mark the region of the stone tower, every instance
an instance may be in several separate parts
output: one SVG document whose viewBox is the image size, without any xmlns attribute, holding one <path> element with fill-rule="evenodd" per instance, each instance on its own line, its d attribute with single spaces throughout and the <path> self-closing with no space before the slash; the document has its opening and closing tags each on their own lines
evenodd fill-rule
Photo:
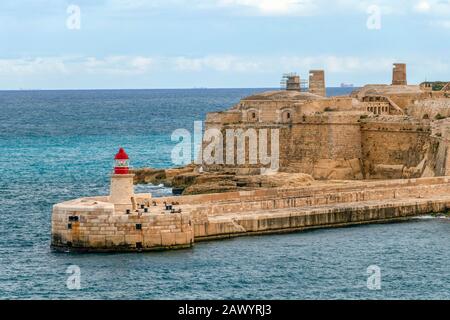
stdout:
<svg viewBox="0 0 450 320">
<path fill-rule="evenodd" d="M 325 74 L 323 70 L 311 70 L 309 74 L 309 92 L 320 96 L 326 97 L 325 78 Z"/>
<path fill-rule="evenodd" d="M 120 148 L 119 152 L 115 155 L 115 163 L 114 172 L 111 177 L 111 181 L 109 202 L 113 203 L 117 212 L 123 211 L 127 209 L 132 209 L 132 199 L 134 196 L 134 186 L 133 182 L 134 174 L 129 174 L 129 158 L 123 148 Z"/>
<path fill-rule="evenodd" d="M 400 63 L 395 63 L 393 67 L 393 72 L 392 85 L 407 85 L 407 81 L 406 64 Z"/>
<path fill-rule="evenodd" d="M 301 91 L 300 77 L 297 75 L 291 74 L 286 77 L 286 90 L 291 91 Z"/>
</svg>

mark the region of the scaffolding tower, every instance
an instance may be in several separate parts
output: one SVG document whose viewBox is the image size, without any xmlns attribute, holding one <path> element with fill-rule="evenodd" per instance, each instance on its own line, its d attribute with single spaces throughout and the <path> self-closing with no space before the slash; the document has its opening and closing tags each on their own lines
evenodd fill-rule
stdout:
<svg viewBox="0 0 450 320">
<path fill-rule="evenodd" d="M 296 73 L 290 72 L 292 73 L 284 73 L 280 82 L 280 86 L 281 90 L 297 91 L 301 91 L 304 92 L 308 91 L 308 83 L 306 80 L 302 80 L 298 74 Z"/>
</svg>

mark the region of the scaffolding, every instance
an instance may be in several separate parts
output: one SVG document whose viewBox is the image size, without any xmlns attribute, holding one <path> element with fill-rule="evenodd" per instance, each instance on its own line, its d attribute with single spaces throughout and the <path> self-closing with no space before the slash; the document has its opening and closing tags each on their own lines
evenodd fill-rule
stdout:
<svg viewBox="0 0 450 320">
<path fill-rule="evenodd" d="M 308 91 L 308 83 L 306 80 L 302 80 L 298 74 L 296 73 L 290 72 L 292 73 L 284 73 L 280 82 L 280 89 L 283 90 L 289 90 L 305 92 Z"/>
</svg>

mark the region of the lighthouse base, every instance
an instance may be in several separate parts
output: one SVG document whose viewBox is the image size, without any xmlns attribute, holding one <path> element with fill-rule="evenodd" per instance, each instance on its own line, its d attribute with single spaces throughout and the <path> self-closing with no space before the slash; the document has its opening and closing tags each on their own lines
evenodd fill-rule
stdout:
<svg viewBox="0 0 450 320">
<path fill-rule="evenodd" d="M 113 174 L 111 177 L 110 195 L 107 201 L 114 204 L 116 213 L 124 212 L 127 210 L 134 210 L 136 204 L 134 201 L 134 183 L 133 185 L 134 174 Z"/>
<path fill-rule="evenodd" d="M 109 251 L 147 251 L 186 248 L 193 246 L 193 224 L 189 213 L 177 213 L 166 210 L 164 206 L 153 206 L 148 203 L 148 195 L 136 194 L 135 198 L 137 209 L 127 214 L 122 211 L 117 212 L 114 204 L 107 202 L 109 197 L 83 198 L 65 202 L 53 206 L 52 223 L 52 247 L 57 250 L 70 251 L 100 252 Z"/>
</svg>

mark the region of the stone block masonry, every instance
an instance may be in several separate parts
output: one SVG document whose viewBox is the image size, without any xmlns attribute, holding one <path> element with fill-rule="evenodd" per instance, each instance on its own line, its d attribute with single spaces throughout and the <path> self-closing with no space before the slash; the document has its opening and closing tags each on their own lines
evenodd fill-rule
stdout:
<svg viewBox="0 0 450 320">
<path fill-rule="evenodd" d="M 152 199 L 150 195 L 133 194 L 134 175 L 129 166 L 129 157 L 121 147 L 115 158 L 114 173 L 111 177 L 111 192 L 109 196 L 74 200 L 54 205 L 52 219 L 52 247 L 65 250 L 98 251 L 140 251 L 184 248 L 192 246 L 195 241 L 254 234 L 288 232 L 305 229 L 399 220 L 423 214 L 446 211 L 450 202 L 450 147 L 450 122 L 447 118 L 450 101 L 447 84 L 438 91 L 430 85 L 407 85 L 406 64 L 394 64 L 392 85 L 368 85 L 356 90 L 349 96 L 325 97 L 325 73 L 321 70 L 313 70 L 310 74 L 309 93 L 301 90 L 302 81 L 295 75 L 286 89 L 258 93 L 242 99 L 228 111 L 208 113 L 205 123 L 205 130 L 214 129 L 226 137 L 227 132 L 231 132 L 231 141 L 239 140 L 235 132 L 242 132 L 241 145 L 245 145 L 238 160 L 237 142 L 224 150 L 221 139 L 216 139 L 224 157 L 198 164 L 178 175 L 164 171 L 164 177 L 178 183 L 186 193 L 219 192 L 225 193 Z M 270 161 L 254 161 L 255 145 L 270 150 Z M 259 138 L 258 133 L 270 131 L 270 139 Z M 315 182 L 307 187 L 297 187 L 311 182 Z M 241 192 L 225 192 L 230 190 L 246 190 Z M 289 181 L 280 184 L 279 179 Z M 223 161 L 228 158 L 235 161 Z"/>
<path fill-rule="evenodd" d="M 312 70 L 310 71 L 309 80 L 309 92 L 323 97 L 326 97 L 325 75 L 325 72 L 322 70 Z"/>
<path fill-rule="evenodd" d="M 407 79 L 406 68 L 406 64 L 400 63 L 396 63 L 393 68 L 393 72 L 392 85 L 407 85 Z"/>
<path fill-rule="evenodd" d="M 173 249 L 189 247 L 193 245 L 193 228 L 189 213 L 173 213 L 161 207 L 147 207 L 147 210 L 140 209 L 128 214 L 124 212 L 115 212 L 113 204 L 85 198 L 61 203 L 54 206 L 52 218 L 52 246 L 57 249 L 76 251 L 139 251 Z"/>
<path fill-rule="evenodd" d="M 309 74 L 309 91 L 293 90 L 282 90 L 263 92 L 244 98 L 229 110 L 207 114 L 205 129 L 215 128 L 223 132 L 229 129 L 254 130 L 269 129 L 278 130 L 280 134 L 279 145 L 279 171 L 286 173 L 298 173 L 307 174 L 318 180 L 345 180 L 415 178 L 440 175 L 450 172 L 446 161 L 440 161 L 436 151 L 434 138 L 430 131 L 430 125 L 439 127 L 440 137 L 444 136 L 450 125 L 441 121 L 450 116 L 450 85 L 445 81 L 439 90 L 422 85 L 407 85 L 407 64 L 395 63 L 392 70 L 392 85 L 378 84 L 366 85 L 347 96 L 326 97 L 325 74 L 324 70 L 311 70 Z M 222 163 L 202 163 L 203 173 L 235 172 L 242 174 L 264 172 L 268 164 L 246 161 L 238 164 Z M 449 149 L 450 142 L 446 139 L 439 141 L 440 149 Z M 245 150 L 245 154 L 250 154 L 251 150 Z"/>
<path fill-rule="evenodd" d="M 83 198 L 54 205 L 52 219 L 52 247 L 59 250 L 101 252 L 145 251 L 189 248 L 197 241 L 202 241 L 248 235 L 291 232 L 314 228 L 337 227 L 359 224 L 398 221 L 425 214 L 444 212 L 450 208 L 450 178 L 444 177 L 400 180 L 378 181 L 361 181 L 348 185 L 343 185 L 338 183 L 315 187 L 262 189 L 253 191 L 176 197 L 155 198 L 153 203 L 145 209 L 138 209 L 129 214 L 115 211 L 113 204 L 101 201 L 103 198 Z M 165 210 L 168 203 L 174 203 L 172 210 Z"/>
</svg>

